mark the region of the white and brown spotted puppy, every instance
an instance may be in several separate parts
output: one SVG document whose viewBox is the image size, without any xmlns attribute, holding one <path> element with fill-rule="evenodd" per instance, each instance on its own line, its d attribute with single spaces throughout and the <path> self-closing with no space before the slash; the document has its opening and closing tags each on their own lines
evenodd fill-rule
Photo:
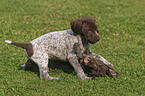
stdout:
<svg viewBox="0 0 145 96">
<path fill-rule="evenodd" d="M 97 26 L 94 19 L 90 17 L 85 17 L 81 18 L 71 21 L 71 27 L 72 29 L 61 31 L 59 31 L 48 33 L 31 41 L 29 44 L 20 43 L 16 43 L 11 41 L 6 40 L 5 42 L 24 48 L 26 53 L 27 57 L 33 61 L 39 66 L 40 78 L 42 79 L 43 76 L 48 79 L 60 79 L 49 76 L 47 69 L 49 62 L 50 59 L 55 60 L 69 61 L 75 70 L 78 76 L 83 80 L 87 78 L 89 79 L 91 78 L 86 77 L 82 68 L 78 61 L 78 57 L 76 55 L 73 51 L 73 46 L 75 43 L 79 43 L 80 44 L 80 48 L 84 54 L 91 54 L 93 53 L 89 50 L 90 44 L 93 44 L 100 40 L 100 36 L 98 35 L 98 31 Z M 96 55 L 98 58 L 107 64 L 111 64 L 108 62 L 102 57 L 98 55 Z"/>
</svg>

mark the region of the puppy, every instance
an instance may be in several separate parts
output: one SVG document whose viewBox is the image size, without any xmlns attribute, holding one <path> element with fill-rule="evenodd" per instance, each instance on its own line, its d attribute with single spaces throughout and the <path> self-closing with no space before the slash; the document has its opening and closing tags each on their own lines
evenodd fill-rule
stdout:
<svg viewBox="0 0 145 96">
<path fill-rule="evenodd" d="M 82 61 L 81 59 L 81 64 L 85 66 L 83 67 L 86 73 L 91 77 L 93 77 L 94 80 L 95 78 L 96 77 L 105 77 L 107 75 L 111 77 L 115 76 L 118 77 L 119 77 L 119 73 L 114 71 L 114 70 L 109 68 L 104 64 L 98 60 L 94 58 L 89 57 L 85 57 L 85 59 L 84 57 Z"/>
</svg>

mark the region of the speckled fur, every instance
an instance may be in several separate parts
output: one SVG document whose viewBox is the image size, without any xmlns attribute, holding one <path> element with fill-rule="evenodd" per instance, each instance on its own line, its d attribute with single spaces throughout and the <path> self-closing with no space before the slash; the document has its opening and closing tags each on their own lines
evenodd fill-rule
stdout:
<svg viewBox="0 0 145 96">
<path fill-rule="evenodd" d="M 73 51 L 73 46 L 75 43 L 79 43 L 81 45 L 80 48 L 86 54 L 88 54 L 89 50 L 90 44 L 86 43 L 87 44 L 82 44 L 82 40 L 80 36 L 74 33 L 73 32 L 70 28 L 69 30 L 61 31 L 54 32 L 48 33 L 38 38 L 37 38 L 30 42 L 32 44 L 33 48 L 33 50 L 34 54 L 30 57 L 27 57 L 32 60 L 36 63 L 38 64 L 40 73 L 40 78 L 42 78 L 43 74 L 45 78 L 47 78 L 52 79 L 47 72 L 47 67 L 49 63 L 49 59 L 56 59 L 64 61 L 69 61 L 74 68 L 77 73 L 77 74 L 80 78 L 84 80 L 86 78 L 87 78 L 84 73 L 83 70 L 78 62 L 78 59 L 76 55 Z"/>
</svg>

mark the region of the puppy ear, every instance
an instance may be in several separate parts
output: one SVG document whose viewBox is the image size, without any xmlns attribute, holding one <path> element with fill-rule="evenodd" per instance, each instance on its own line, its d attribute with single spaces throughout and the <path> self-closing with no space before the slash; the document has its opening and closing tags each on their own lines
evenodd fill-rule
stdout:
<svg viewBox="0 0 145 96">
<path fill-rule="evenodd" d="M 72 31 L 76 34 L 81 35 L 82 22 L 81 19 L 77 19 L 70 22 L 70 23 Z"/>
</svg>

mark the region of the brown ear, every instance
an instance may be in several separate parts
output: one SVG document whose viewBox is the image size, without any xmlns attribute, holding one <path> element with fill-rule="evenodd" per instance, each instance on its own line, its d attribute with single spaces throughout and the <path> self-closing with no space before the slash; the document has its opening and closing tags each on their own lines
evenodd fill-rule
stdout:
<svg viewBox="0 0 145 96">
<path fill-rule="evenodd" d="M 70 22 L 71 28 L 73 32 L 79 35 L 81 34 L 82 23 L 81 19 L 77 19 L 75 20 L 74 20 Z"/>
</svg>

